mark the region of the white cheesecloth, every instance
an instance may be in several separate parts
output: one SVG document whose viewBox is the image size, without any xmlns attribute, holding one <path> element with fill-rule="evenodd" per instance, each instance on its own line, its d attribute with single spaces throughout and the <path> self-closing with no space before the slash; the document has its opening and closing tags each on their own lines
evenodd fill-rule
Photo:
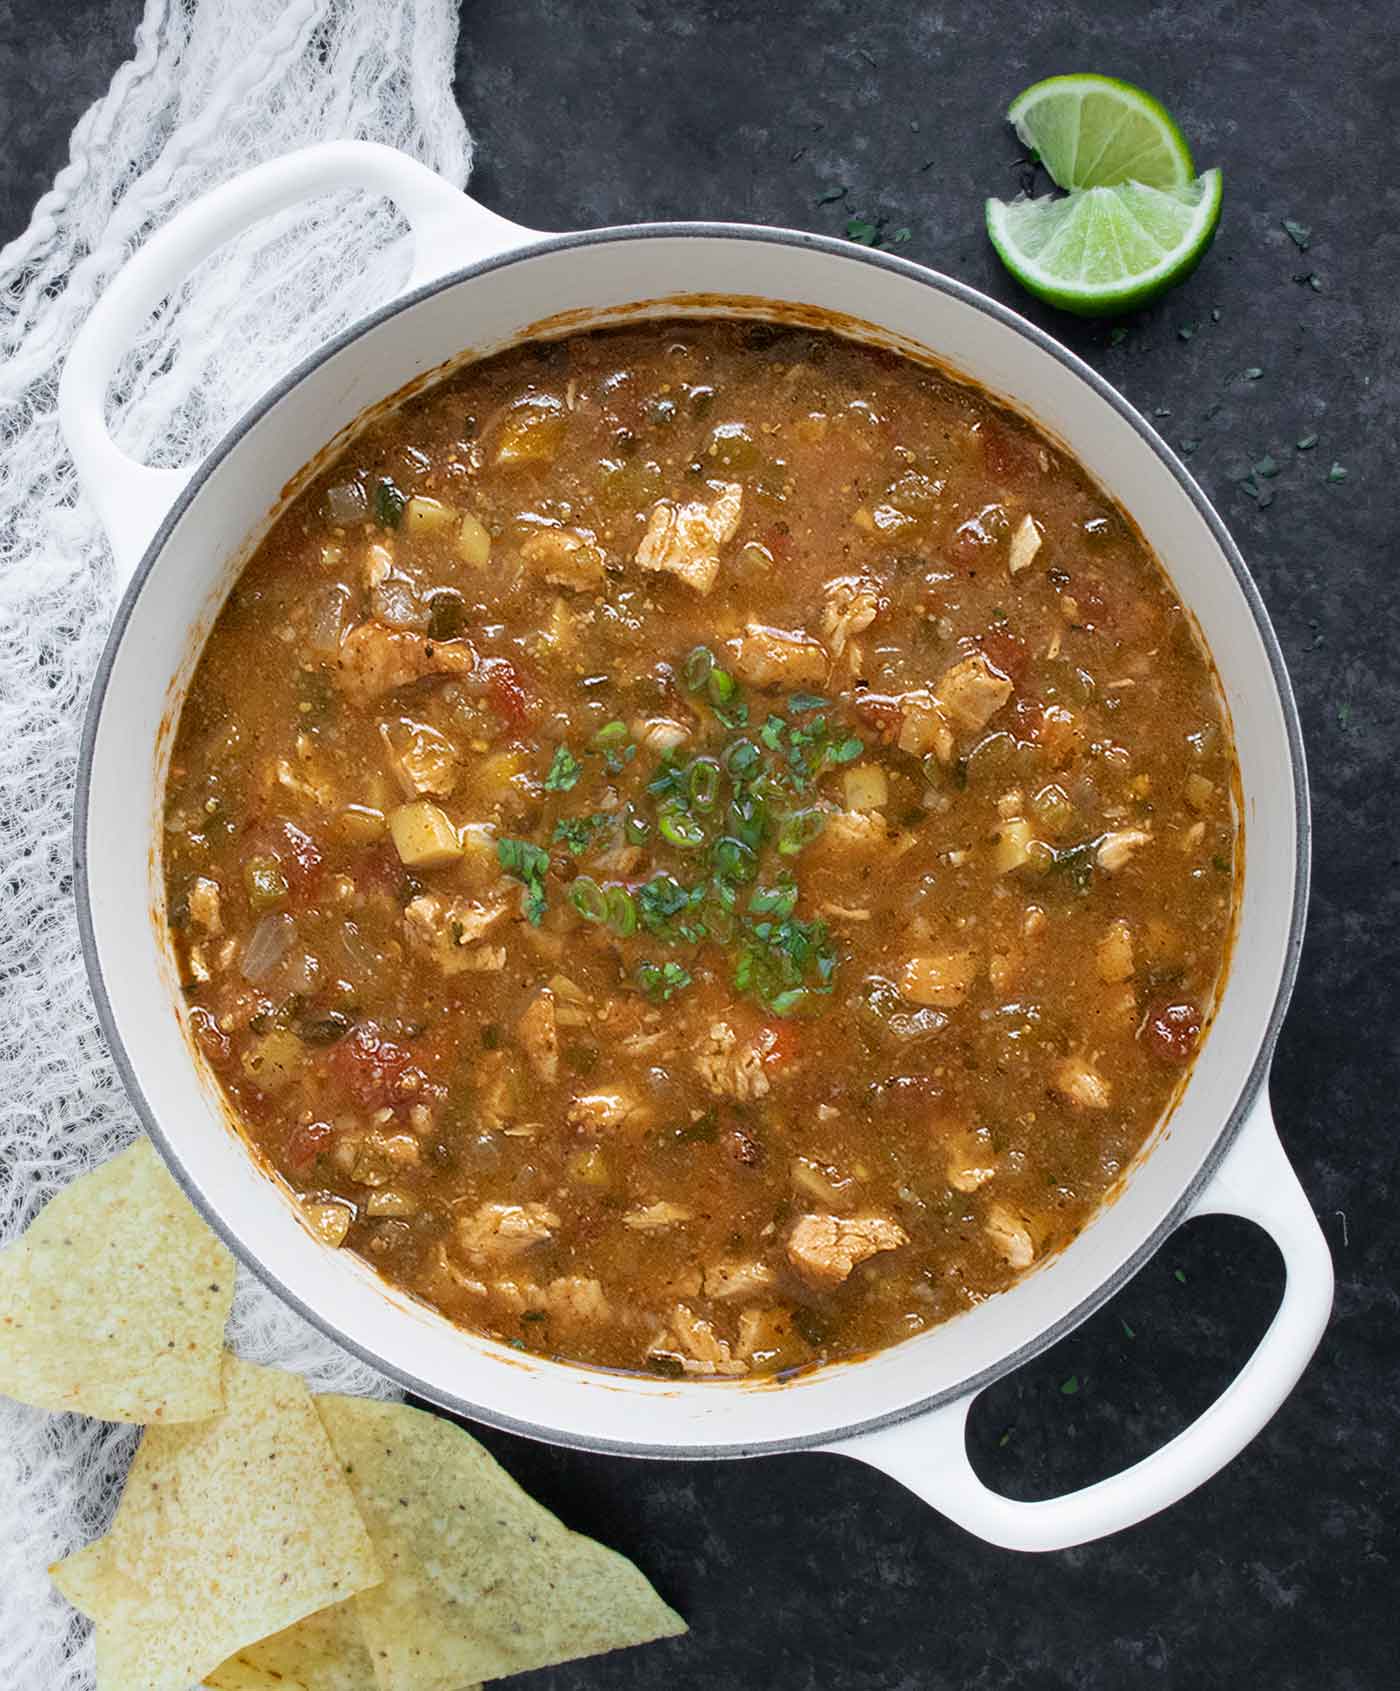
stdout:
<svg viewBox="0 0 1400 1691">
<path fill-rule="evenodd" d="M 148 0 L 132 57 L 73 132 L 70 160 L 23 234 L 0 251 L 0 1246 L 13 1240 L 60 1187 L 120 1149 L 139 1129 L 98 1030 L 84 974 L 71 889 L 71 810 L 81 715 L 115 602 L 110 561 L 96 518 L 79 493 L 54 412 L 57 381 L 68 347 L 95 298 L 146 234 L 212 186 L 252 164 L 310 142 L 353 136 L 398 146 L 462 187 L 472 151 L 452 90 L 457 21 L 455 0 Z M 203 265 L 191 286 L 160 315 L 118 376 L 117 438 L 132 455 L 158 465 L 195 461 L 284 369 L 388 295 L 409 270 L 409 243 L 391 208 L 369 196 L 336 195 L 258 226 Z M 106 1529 L 138 1431 L 30 1409 L 0 1396 L 0 1686 L 6 1691 L 91 1691 L 94 1668 L 90 1630 L 51 1588 L 45 1567 Z M 322 1389 L 389 1394 L 389 1383 L 331 1344 L 241 1269 L 228 1341 L 245 1358 L 303 1371 Z"/>
</svg>

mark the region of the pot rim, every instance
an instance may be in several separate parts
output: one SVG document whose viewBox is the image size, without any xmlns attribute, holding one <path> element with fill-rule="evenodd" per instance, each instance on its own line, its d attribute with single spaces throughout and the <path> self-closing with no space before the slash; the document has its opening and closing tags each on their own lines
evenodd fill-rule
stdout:
<svg viewBox="0 0 1400 1691">
<path fill-rule="evenodd" d="M 73 827 L 74 895 L 85 966 L 103 1036 L 138 1118 L 192 1204 L 229 1248 L 265 1285 L 335 1342 L 423 1401 L 506 1432 L 571 1449 L 649 1459 L 728 1459 L 814 1449 L 904 1423 L 977 1392 L 1028 1363 L 1095 1313 L 1140 1271 L 1187 1215 L 1232 1145 L 1264 1084 L 1298 972 L 1309 896 L 1311 835 L 1308 776 L 1299 715 L 1283 655 L 1262 597 L 1228 528 L 1186 466 L 1135 407 L 1083 359 L 1011 308 L 952 276 L 892 254 L 802 230 L 715 221 L 629 224 L 538 238 L 522 229 L 522 245 L 451 270 L 391 299 L 305 356 L 235 421 L 200 462 L 165 514 L 122 593 L 94 678 L 85 712 L 77 767 Z M 1263 1038 L 1235 1102 L 1178 1201 L 1117 1268 L 1053 1323 L 991 1365 L 913 1403 L 824 1431 L 735 1445 L 713 1445 L 602 1438 L 498 1413 L 390 1363 L 340 1329 L 332 1316 L 310 1306 L 258 1261 L 254 1249 L 216 1213 L 192 1179 L 149 1103 L 121 1039 L 95 938 L 86 842 L 96 737 L 117 652 L 148 578 L 173 529 L 210 477 L 277 403 L 330 358 L 382 323 L 447 289 L 529 258 L 597 245 L 676 238 L 738 240 L 793 248 L 887 270 L 984 313 L 1070 370 L 1135 431 L 1186 495 L 1229 564 L 1267 656 L 1283 720 L 1294 787 L 1294 888 L 1286 948 Z M 626 1377 L 599 1374 L 615 1386 Z"/>
</svg>

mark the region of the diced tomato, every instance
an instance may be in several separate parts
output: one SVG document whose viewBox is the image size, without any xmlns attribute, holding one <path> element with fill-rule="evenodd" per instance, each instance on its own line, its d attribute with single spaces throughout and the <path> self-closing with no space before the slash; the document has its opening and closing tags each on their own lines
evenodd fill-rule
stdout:
<svg viewBox="0 0 1400 1691">
<path fill-rule="evenodd" d="M 336 1131 L 330 1124 L 323 1122 L 296 1125 L 288 1135 L 286 1143 L 286 1159 L 291 1168 L 300 1171 L 309 1167 L 322 1152 L 328 1149 L 335 1139 Z"/>
<path fill-rule="evenodd" d="M 303 894 L 312 890 L 320 875 L 323 864 L 323 854 L 316 840 L 303 829 L 285 818 L 274 817 L 261 820 L 251 825 L 246 836 L 246 844 L 252 854 L 265 854 L 274 857 L 293 892 Z"/>
<path fill-rule="evenodd" d="M 899 700 L 893 696 L 860 690 L 855 696 L 853 711 L 863 723 L 887 739 L 893 739 L 898 732 L 904 717 L 904 709 Z"/>
<path fill-rule="evenodd" d="M 1009 731 L 1017 741 L 1030 744 L 1040 743 L 1044 734 L 1045 720 L 1045 702 L 1037 698 L 1018 694 L 1011 700 L 1005 720 Z"/>
<path fill-rule="evenodd" d="M 1182 1001 L 1155 1006 L 1149 1013 L 1144 1032 L 1149 1050 L 1160 1059 L 1177 1064 L 1187 1063 L 1194 1053 L 1203 1026 L 1199 1008 L 1192 1002 Z"/>
<path fill-rule="evenodd" d="M 768 1066 L 780 1068 L 790 1065 L 799 1055 L 801 1037 L 799 1025 L 789 1019 L 764 1024 L 762 1044 L 767 1048 L 765 1062 Z"/>
<path fill-rule="evenodd" d="M 995 418 L 988 417 L 979 423 L 977 431 L 982 441 L 984 467 L 990 476 L 1002 483 L 1022 479 L 1032 468 L 1035 443 L 1027 437 L 1017 435 Z"/>
<path fill-rule="evenodd" d="M 402 1079 L 413 1058 L 408 1048 L 384 1037 L 373 1023 L 361 1023 L 345 1038 L 332 1047 L 328 1059 L 328 1069 L 342 1084 L 356 1102 L 365 1107 L 382 1106 L 397 1097 Z"/>
<path fill-rule="evenodd" d="M 509 728 L 517 730 L 527 726 L 536 708 L 536 703 L 527 688 L 517 667 L 511 660 L 500 657 L 492 657 L 483 660 L 481 667 L 485 675 L 487 696 L 490 706 Z"/>
<path fill-rule="evenodd" d="M 1005 629 L 997 627 L 977 636 L 975 641 L 993 665 L 1014 683 L 1019 686 L 1024 677 L 1030 654 L 1025 642 Z"/>
<path fill-rule="evenodd" d="M 231 1040 L 219 1027 L 212 1013 L 202 1006 L 195 1006 L 189 1014 L 196 1042 L 208 1060 L 216 1066 L 228 1062 L 232 1054 Z"/>
<path fill-rule="evenodd" d="M 789 525 L 783 522 L 777 522 L 766 528 L 761 535 L 761 542 L 777 561 L 784 561 L 790 556 L 792 541 Z"/>
</svg>

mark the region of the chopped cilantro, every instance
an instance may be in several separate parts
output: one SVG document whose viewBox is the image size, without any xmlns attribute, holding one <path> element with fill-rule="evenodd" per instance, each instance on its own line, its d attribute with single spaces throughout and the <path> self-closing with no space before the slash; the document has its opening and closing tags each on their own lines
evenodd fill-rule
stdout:
<svg viewBox="0 0 1400 1691">
<path fill-rule="evenodd" d="M 862 217 L 853 217 L 847 220 L 846 233 L 848 239 L 859 244 L 871 246 L 876 245 L 879 233 L 877 224 Z"/>
<path fill-rule="evenodd" d="M 1306 251 L 1310 247 L 1312 231 L 1309 227 L 1291 218 L 1282 218 L 1281 223 L 1283 228 L 1295 245 L 1301 251 Z"/>
<path fill-rule="evenodd" d="M 660 1001 L 669 1001 L 676 992 L 691 984 L 692 975 L 681 965 L 672 960 L 660 965 L 648 962 L 640 965 L 637 971 L 638 984 L 647 996 Z"/>
<path fill-rule="evenodd" d="M 1120 1323 L 1123 1329 L 1125 1336 L 1130 1339 L 1135 1339 L 1136 1335 L 1135 1331 L 1131 1325 L 1125 1320 L 1120 1317 Z"/>
<path fill-rule="evenodd" d="M 791 695 L 788 700 L 789 709 L 795 712 L 801 713 L 825 707 L 829 704 L 829 700 L 823 696 L 805 692 L 798 692 Z"/>
<path fill-rule="evenodd" d="M 1179 1283 L 1183 1285 L 1187 1283 L 1187 1277 L 1183 1270 L 1179 1267 L 1173 1270 L 1174 1277 Z"/>
<path fill-rule="evenodd" d="M 1318 433 L 1311 432 L 1298 438 L 1295 444 L 1298 451 L 1309 451 L 1317 446 L 1319 439 Z"/>
<path fill-rule="evenodd" d="M 560 746 L 556 750 L 544 783 L 546 790 L 555 791 L 569 791 L 575 786 L 582 772 L 582 765 L 565 744 Z"/>
<path fill-rule="evenodd" d="M 1352 712 L 1349 703 L 1343 702 L 1337 706 L 1337 717 L 1338 725 L 1344 730 L 1349 729 L 1352 722 Z"/>
<path fill-rule="evenodd" d="M 1128 338 L 1128 329 L 1122 325 L 1117 325 L 1110 330 L 1108 343 L 1110 347 L 1116 347 L 1122 344 Z"/>
<path fill-rule="evenodd" d="M 595 834 L 610 825 L 612 819 L 607 813 L 597 812 L 585 816 L 560 818 L 555 823 L 552 836 L 552 843 L 564 844 L 573 856 L 581 856 L 587 849 Z"/>
<path fill-rule="evenodd" d="M 526 840 L 507 837 L 497 841 L 498 861 L 503 872 L 521 881 L 524 889 L 522 904 L 523 913 L 532 925 L 538 925 L 547 907 L 547 897 L 544 886 L 544 878 L 549 866 L 548 852 Z"/>
<path fill-rule="evenodd" d="M 1273 478 L 1279 474 L 1279 466 L 1272 455 L 1266 454 L 1252 464 L 1252 472 L 1256 477 Z"/>
<path fill-rule="evenodd" d="M 825 205 L 837 202 L 846 196 L 849 191 L 846 186 L 839 186 L 829 190 L 819 197 L 817 205 Z"/>
<path fill-rule="evenodd" d="M 1077 1375 L 1071 1375 L 1060 1383 L 1059 1390 L 1062 1395 L 1071 1396 L 1076 1395 L 1080 1388 L 1080 1382 Z"/>
<path fill-rule="evenodd" d="M 1347 470 L 1340 462 L 1334 461 L 1328 471 L 1326 479 L 1329 483 L 1339 483 L 1347 479 Z"/>
</svg>

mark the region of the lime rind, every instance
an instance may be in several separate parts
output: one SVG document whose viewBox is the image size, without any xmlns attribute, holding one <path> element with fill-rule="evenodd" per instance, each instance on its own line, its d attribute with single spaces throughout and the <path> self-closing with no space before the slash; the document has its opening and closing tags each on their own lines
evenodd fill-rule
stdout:
<svg viewBox="0 0 1400 1691">
<path fill-rule="evenodd" d="M 1213 168 L 1186 185 L 1162 189 L 1135 182 L 1081 190 L 1068 195 L 986 202 L 987 231 L 1004 265 L 1028 291 L 1062 309 L 1085 316 L 1117 314 L 1144 304 L 1184 278 L 1207 250 L 1218 222 L 1223 186 L 1220 171 Z"/>
<path fill-rule="evenodd" d="M 1169 113 L 1147 92 L 1119 79 L 1091 74 L 1052 76 L 1027 88 L 1013 101 L 1006 114 L 1024 145 L 1036 151 L 1052 179 L 1063 189 L 1107 187 L 1134 180 L 1159 189 L 1186 185 L 1197 175 L 1188 144 Z"/>
</svg>

